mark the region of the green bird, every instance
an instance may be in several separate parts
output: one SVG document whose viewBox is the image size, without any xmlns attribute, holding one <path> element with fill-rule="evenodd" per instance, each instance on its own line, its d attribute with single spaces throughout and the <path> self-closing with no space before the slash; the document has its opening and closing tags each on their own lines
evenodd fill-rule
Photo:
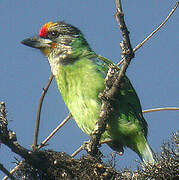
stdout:
<svg viewBox="0 0 179 180">
<path fill-rule="evenodd" d="M 42 26 L 40 30 L 39 35 L 23 40 L 22 43 L 28 46 L 39 49 L 47 57 L 53 74 L 56 80 L 57 85 L 64 101 L 80 129 L 84 132 L 89 135 L 91 134 L 99 117 L 101 106 L 101 100 L 98 95 L 103 92 L 105 88 L 104 81 L 109 68 L 109 64 L 101 59 L 90 47 L 81 31 L 75 27 L 62 21 L 63 22 L 49 22 Z M 123 153 L 123 148 L 127 147 L 136 152 L 144 163 L 149 163 L 154 164 L 153 152 L 148 144 L 147 139 L 148 126 L 142 114 L 142 108 L 138 97 L 128 78 L 125 75 L 123 86 L 120 90 L 120 98 L 117 104 L 118 108 L 118 112 L 110 119 L 108 121 L 105 132 L 102 135 L 101 142 L 105 142 L 114 150 L 120 153 Z"/>
</svg>

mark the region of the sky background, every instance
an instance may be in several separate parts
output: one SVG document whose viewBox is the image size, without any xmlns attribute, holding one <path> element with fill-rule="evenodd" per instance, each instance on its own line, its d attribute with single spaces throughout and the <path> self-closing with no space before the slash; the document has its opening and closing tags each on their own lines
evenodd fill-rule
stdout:
<svg viewBox="0 0 179 180">
<path fill-rule="evenodd" d="M 20 41 L 26 38 L 37 34 L 43 24 L 49 21 L 59 21 L 63 20 L 80 28 L 91 46 L 95 52 L 108 58 L 117 63 L 120 59 L 120 49 L 121 35 L 114 17 L 115 11 L 115 1 L 103 0 L 28 0 L 20 0 L 16 1 L 8 0 L 1 0 L 0 5 L 0 36 L 1 40 L 0 45 L 1 49 L 0 70 L 0 101 L 5 101 L 8 111 L 9 128 L 16 132 L 19 143 L 29 149 L 33 141 L 33 133 L 38 102 L 43 88 L 47 81 L 50 74 L 50 70 L 49 65 L 46 59 L 38 50 L 27 47 L 21 44 Z M 128 76 L 136 90 L 141 101 L 142 108 L 146 109 L 158 107 L 179 106 L 179 36 L 178 32 L 179 22 L 179 11 L 178 9 L 167 23 L 155 36 L 136 52 L 136 55 L 127 71 Z M 126 23 L 130 32 L 132 46 L 134 47 L 139 43 L 164 20 L 176 2 L 175 0 L 171 1 L 155 0 L 146 1 L 138 0 L 133 1 L 129 0 L 124 0 L 123 6 Z M 179 126 L 179 112 L 175 111 L 168 111 L 144 114 L 149 126 L 149 142 L 155 152 L 160 152 L 160 145 L 171 137 L 172 133 L 177 131 Z M 68 110 L 65 106 L 58 91 L 55 81 L 54 80 L 45 98 L 42 111 L 39 138 L 39 144 L 68 114 Z M 77 126 L 73 120 L 70 120 L 50 141 L 46 149 L 53 149 L 56 151 L 63 151 L 69 154 L 73 153 L 84 141 L 88 140 L 88 136 L 83 133 Z M 135 159 L 139 159 L 135 153 L 127 149 L 122 157 L 117 157 L 117 168 L 123 168 L 127 167 L 135 168 L 137 164 Z M 5 146 L 1 144 L 0 153 L 0 162 L 8 169 L 14 167 L 15 157 L 21 159 L 19 156 L 13 153 Z M 104 144 L 101 149 L 105 156 L 109 157 L 112 152 L 112 150 Z M 0 179 L 4 175 L 0 171 Z"/>
</svg>

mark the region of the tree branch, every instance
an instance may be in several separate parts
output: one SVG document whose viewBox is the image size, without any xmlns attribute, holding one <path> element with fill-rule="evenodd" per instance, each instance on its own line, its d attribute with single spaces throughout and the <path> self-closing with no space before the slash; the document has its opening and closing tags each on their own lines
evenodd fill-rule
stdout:
<svg viewBox="0 0 179 180">
<path fill-rule="evenodd" d="M 43 153 L 41 152 L 33 152 L 25 148 L 18 143 L 17 140 L 15 132 L 12 131 L 7 128 L 7 124 L 8 125 L 6 117 L 7 117 L 7 112 L 6 107 L 4 102 L 1 102 L 0 105 L 0 141 L 5 145 L 11 149 L 11 151 L 17 154 L 23 158 L 26 162 L 34 166 L 39 168 L 39 164 L 41 164 L 40 168 L 45 171 L 45 167 L 47 167 L 47 162 L 44 157 L 43 160 L 39 155 Z"/>
<path fill-rule="evenodd" d="M 129 65 L 131 60 L 134 56 L 133 50 L 130 42 L 129 33 L 124 20 L 124 15 L 122 9 L 122 5 L 120 0 L 116 0 L 116 11 L 117 11 L 115 16 L 120 29 L 122 34 L 123 40 L 120 45 L 122 50 L 122 58 L 124 58 L 124 61 L 122 66 L 120 70 L 113 65 L 110 66 L 109 69 L 108 73 L 105 79 L 105 87 L 106 87 L 103 93 L 100 98 L 101 98 L 102 102 L 101 109 L 98 121 L 90 137 L 90 141 L 87 149 L 88 153 L 92 155 L 93 156 L 97 156 L 99 153 L 98 147 L 101 136 L 104 133 L 108 119 L 118 110 L 115 107 L 116 102 L 115 99 L 119 99 L 119 94 L 124 75 Z M 114 81 L 111 86 L 109 82 L 113 82 Z M 117 77 L 116 79 L 116 75 L 117 73 Z"/>
<path fill-rule="evenodd" d="M 46 94 L 51 83 L 53 79 L 53 75 L 51 74 L 47 83 L 46 87 L 42 89 L 44 90 L 43 91 L 40 98 L 38 108 L 37 110 L 36 121 L 34 132 L 34 134 L 33 145 L 31 146 L 34 151 L 36 150 L 37 146 L 38 137 L 39 129 L 40 121 L 41 111 L 42 105 L 45 95 Z"/>
<path fill-rule="evenodd" d="M 137 51 L 137 50 L 147 42 L 158 30 L 162 28 L 172 15 L 175 11 L 179 5 L 179 0 L 172 9 L 167 17 L 157 28 L 158 29 L 156 29 L 144 40 L 133 49 L 133 52 Z"/>
<path fill-rule="evenodd" d="M 153 35 L 163 27 L 173 14 L 179 5 L 179 0 L 172 9 L 167 17 L 154 31 L 148 36 L 140 43 L 134 48 L 133 47 L 133 52 L 135 52 L 147 42 Z M 119 66 L 123 63 L 124 59 L 122 57 L 122 60 L 116 65 Z"/>
<path fill-rule="evenodd" d="M 4 167 L 0 162 L 0 170 L 12 180 L 18 180 Z"/>
<path fill-rule="evenodd" d="M 170 110 L 171 111 L 176 110 L 174 111 L 179 110 L 179 107 L 165 107 L 163 108 L 156 108 L 144 110 L 143 109 L 142 113 L 154 112 L 161 111 L 166 111 Z"/>
<path fill-rule="evenodd" d="M 17 166 L 15 166 L 10 172 L 10 174 L 16 173 L 14 172 L 17 171 L 22 164 L 23 162 L 24 161 L 20 161 Z M 8 176 L 6 176 L 1 180 L 7 180 L 8 178 Z"/>
<path fill-rule="evenodd" d="M 68 120 L 72 117 L 71 113 L 69 113 L 69 115 L 56 127 L 58 128 L 55 128 L 51 134 L 37 147 L 38 150 L 46 145 L 46 144 L 53 136 L 62 126 L 66 124 Z"/>
</svg>

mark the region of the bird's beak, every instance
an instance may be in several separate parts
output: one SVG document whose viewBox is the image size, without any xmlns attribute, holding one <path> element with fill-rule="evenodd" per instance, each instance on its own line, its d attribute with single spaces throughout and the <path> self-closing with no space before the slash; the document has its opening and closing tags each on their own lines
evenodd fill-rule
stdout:
<svg viewBox="0 0 179 180">
<path fill-rule="evenodd" d="M 30 38 L 25 39 L 22 41 L 20 42 L 23 44 L 31 47 L 34 48 L 42 49 L 43 48 L 51 47 L 51 45 L 52 41 L 49 39 L 42 38 L 39 36 L 35 36 Z"/>
</svg>

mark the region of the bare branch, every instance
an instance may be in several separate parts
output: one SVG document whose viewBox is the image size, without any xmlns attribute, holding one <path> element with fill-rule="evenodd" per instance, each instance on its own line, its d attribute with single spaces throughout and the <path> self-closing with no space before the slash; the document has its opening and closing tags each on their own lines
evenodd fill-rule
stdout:
<svg viewBox="0 0 179 180">
<path fill-rule="evenodd" d="M 83 150 L 86 149 L 86 145 L 89 144 L 89 140 L 88 142 L 85 142 L 74 152 L 73 153 L 71 156 L 72 157 L 74 157 L 78 154 Z"/>
<path fill-rule="evenodd" d="M 34 136 L 32 148 L 35 152 L 37 146 L 38 136 L 39 131 L 40 119 L 42 104 L 46 93 L 47 93 L 49 87 L 53 79 L 53 75 L 51 74 L 47 83 L 46 87 L 42 89 L 44 90 L 43 91 L 40 98 L 38 108 L 37 110 L 36 121 L 34 132 Z"/>
<path fill-rule="evenodd" d="M 71 113 L 56 127 L 58 128 L 54 129 L 52 133 L 37 147 L 38 150 L 46 145 L 46 144 L 53 136 L 63 125 L 65 125 L 68 120 L 72 117 Z"/>
<path fill-rule="evenodd" d="M 21 165 L 23 161 L 19 162 L 21 163 L 17 163 L 19 164 L 13 168 L 10 172 L 10 174 L 12 174 L 16 171 L 18 170 Z M 1 180 L 7 180 L 8 178 L 8 176 L 6 176 Z"/>
<path fill-rule="evenodd" d="M 0 162 L 0 170 L 5 174 L 12 180 L 18 180 L 4 167 Z"/>
<path fill-rule="evenodd" d="M 124 20 L 124 15 L 122 9 L 122 5 L 120 0 L 116 0 L 116 9 L 117 11 L 115 16 L 120 29 L 122 34 L 123 40 L 120 45 L 121 45 L 122 53 L 122 58 L 124 58 L 124 61 L 122 66 L 119 71 L 118 73 L 118 71 L 114 65 L 111 65 L 108 72 L 107 76 L 105 79 L 105 83 L 106 88 L 101 96 L 102 103 L 101 108 L 100 115 L 95 127 L 90 137 L 90 141 L 88 145 L 88 150 L 87 148 L 88 153 L 92 155 L 92 156 L 96 156 L 100 153 L 97 147 L 99 144 L 100 139 L 102 134 L 104 133 L 106 126 L 108 120 L 117 109 L 115 109 L 113 105 L 115 104 L 115 99 L 119 99 L 119 90 L 121 87 L 121 83 L 123 80 L 123 78 L 131 60 L 134 56 L 133 50 L 130 42 L 129 33 Z M 108 86 L 108 83 L 106 83 L 107 82 L 111 81 L 112 82 L 115 77 L 115 74 L 119 74 L 118 75 L 114 82 L 112 86 Z"/>
<path fill-rule="evenodd" d="M 169 19 L 175 11 L 179 5 L 179 0 L 172 9 L 171 11 L 165 20 L 159 25 L 157 29 L 156 29 L 142 42 L 136 46 L 133 50 L 134 53 L 136 51 L 149 40 L 161 27 L 162 29 L 162 25 L 163 27 L 164 25 Z"/>
<path fill-rule="evenodd" d="M 89 143 L 89 141 L 88 141 L 86 142 L 85 142 L 74 152 L 73 153 L 71 156 L 72 157 L 74 157 L 83 150 L 86 150 Z M 105 140 L 103 141 L 102 141 L 98 144 L 101 144 L 99 145 L 112 142 L 112 140 Z"/>
<path fill-rule="evenodd" d="M 179 5 L 179 2 L 177 2 L 174 7 L 173 7 L 171 11 L 167 17 L 154 31 L 144 40 L 133 49 L 133 52 L 135 52 L 147 42 L 158 30 L 159 32 L 159 28 L 160 30 L 169 19 L 173 14 Z M 116 65 L 119 66 L 123 63 L 124 59 L 123 57 L 122 60 Z"/>
<path fill-rule="evenodd" d="M 5 123 L 1 120 L 5 114 L 1 112 L 7 112 L 5 107 L 6 107 L 4 102 L 2 102 L 0 108 L 0 115 L 1 113 L 0 120 L 0 141 L 11 149 L 11 151 L 19 155 L 23 158 L 27 160 L 29 162 L 37 161 L 38 163 L 38 158 L 34 152 L 34 154 L 30 151 L 22 146 L 17 142 L 17 140 L 15 132 L 12 131 L 7 128 L 7 123 Z"/>
<path fill-rule="evenodd" d="M 163 108 L 156 108 L 144 110 L 141 112 L 144 113 L 152 112 L 163 111 L 174 110 L 176 110 L 174 111 L 179 110 L 179 108 L 177 107 L 165 107 Z"/>
</svg>

